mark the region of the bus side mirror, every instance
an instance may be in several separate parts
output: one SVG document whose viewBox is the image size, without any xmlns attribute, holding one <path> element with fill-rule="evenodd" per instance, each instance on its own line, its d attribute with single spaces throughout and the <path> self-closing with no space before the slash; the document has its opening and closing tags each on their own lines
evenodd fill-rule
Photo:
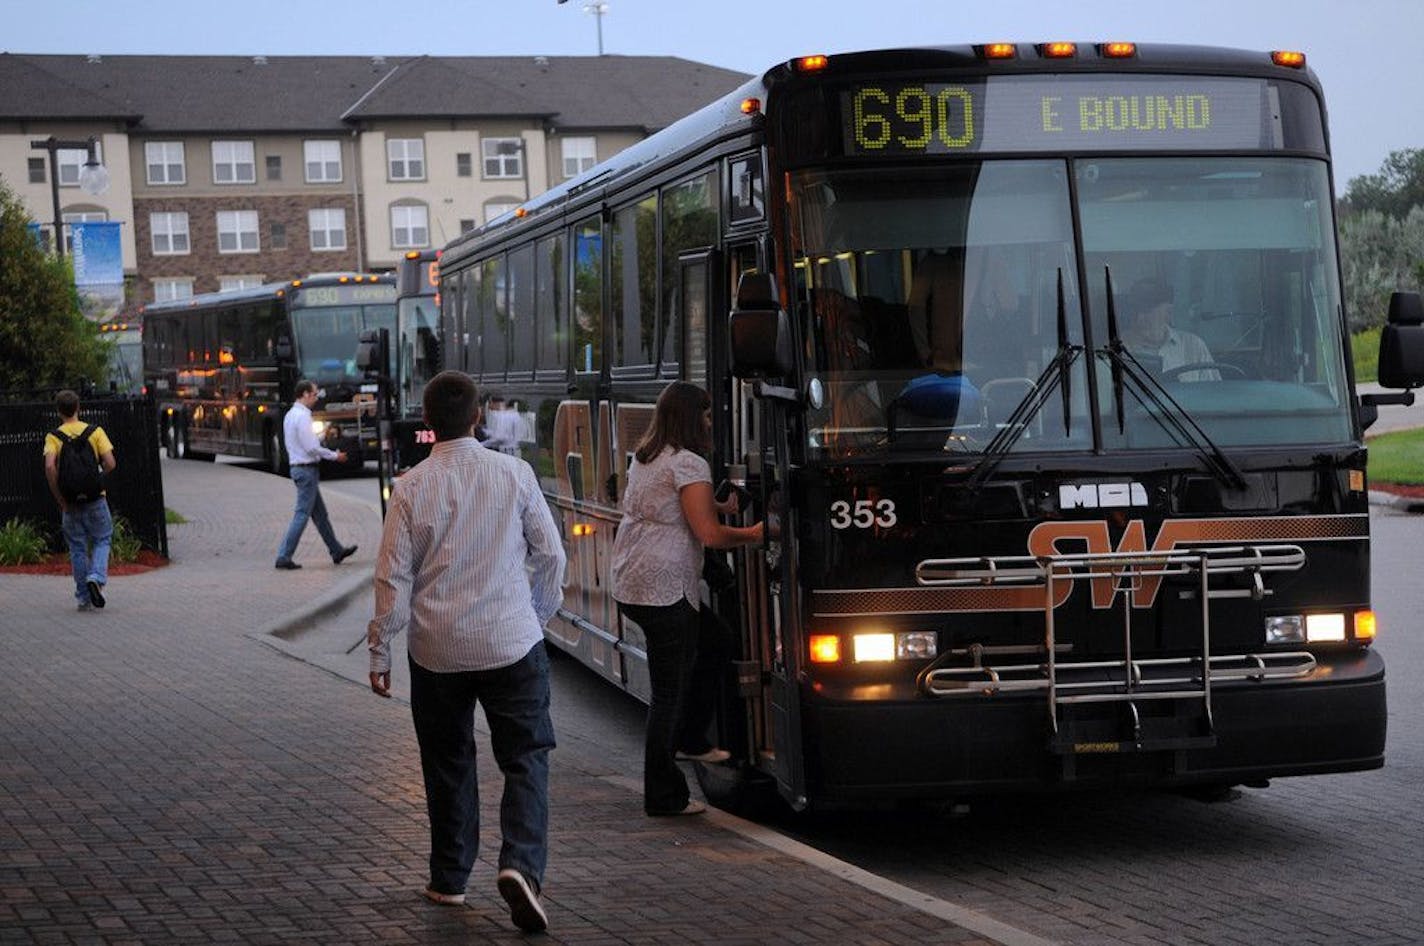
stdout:
<svg viewBox="0 0 1424 946">
<path fill-rule="evenodd" d="M 1394 292 L 1391 296 L 1388 319 L 1381 333 L 1378 371 L 1378 381 L 1382 387 L 1411 389 L 1424 386 L 1424 302 L 1416 292 Z"/>
<path fill-rule="evenodd" d="M 777 377 L 791 374 L 794 370 L 794 357 L 788 316 L 780 307 L 771 274 L 763 273 L 744 273 L 739 282 L 735 307 L 731 311 L 729 320 L 732 375 L 739 378 Z"/>
<path fill-rule="evenodd" d="M 275 347 L 275 354 L 280 359 L 288 359 L 292 357 L 293 353 L 292 345 L 290 339 L 286 337 L 281 337 L 277 339 Z"/>
<path fill-rule="evenodd" d="M 361 332 L 358 338 L 358 344 L 355 359 L 357 369 L 369 374 L 383 374 L 389 361 L 385 350 L 388 343 L 385 329 L 369 329 Z"/>
</svg>

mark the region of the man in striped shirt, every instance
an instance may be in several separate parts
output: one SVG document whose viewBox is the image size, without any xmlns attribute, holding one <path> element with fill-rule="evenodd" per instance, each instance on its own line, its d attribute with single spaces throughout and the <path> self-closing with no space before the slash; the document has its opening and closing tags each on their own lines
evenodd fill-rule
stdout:
<svg viewBox="0 0 1424 946">
<path fill-rule="evenodd" d="M 561 537 L 531 467 L 521 459 L 483 448 L 472 435 L 479 414 L 477 386 L 462 372 L 444 370 L 429 382 L 423 394 L 424 418 L 437 437 L 430 456 L 397 481 L 387 514 L 375 575 L 375 614 L 368 627 L 371 689 L 389 697 L 392 636 L 407 629 L 412 711 L 420 751 L 431 831 L 430 880 L 424 896 L 441 905 L 460 905 L 478 850 L 479 813 L 473 712 L 477 702 L 484 705 L 494 756 L 504 777 L 497 887 L 519 929 L 534 933 L 548 927 L 539 894 L 547 858 L 548 752 L 556 745 L 549 710 L 549 682 L 543 628 L 560 604 L 565 557 Z"/>
</svg>

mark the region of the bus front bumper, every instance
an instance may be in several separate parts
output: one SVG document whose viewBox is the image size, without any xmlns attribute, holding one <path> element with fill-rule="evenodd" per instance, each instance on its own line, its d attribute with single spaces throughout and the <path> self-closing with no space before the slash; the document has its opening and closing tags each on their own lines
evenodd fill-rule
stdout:
<svg viewBox="0 0 1424 946">
<path fill-rule="evenodd" d="M 1237 681 L 1212 685 L 1210 722 L 1201 711 L 1201 703 L 1172 711 L 1195 719 L 1196 738 L 1170 749 L 1136 749 L 1132 739 L 1134 714 L 1122 704 L 1095 704 L 1061 709 L 1056 733 L 1045 693 L 978 695 L 950 699 L 922 696 L 896 700 L 834 698 L 834 688 L 804 689 L 801 704 L 808 790 L 812 799 L 843 800 L 896 797 L 948 798 L 987 793 L 1113 787 L 1166 787 L 1253 782 L 1275 777 L 1372 769 L 1382 766 L 1386 726 L 1384 663 L 1373 649 L 1321 656 L 1315 672 L 1300 680 Z M 1062 738 L 1065 727 L 1084 726 L 1094 737 L 1078 744 Z M 1115 730 L 1119 737 L 1101 737 Z"/>
</svg>

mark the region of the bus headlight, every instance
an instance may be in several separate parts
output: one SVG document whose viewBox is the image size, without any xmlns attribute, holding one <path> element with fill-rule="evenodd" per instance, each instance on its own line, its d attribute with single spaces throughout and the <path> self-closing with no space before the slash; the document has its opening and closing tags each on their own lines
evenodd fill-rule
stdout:
<svg viewBox="0 0 1424 946">
<path fill-rule="evenodd" d="M 1265 639 L 1267 644 L 1303 643 L 1305 639 L 1305 632 L 1304 619 L 1301 615 L 1287 615 L 1270 617 L 1265 618 Z"/>
<path fill-rule="evenodd" d="M 1328 613 L 1306 615 L 1306 636 L 1309 643 L 1330 642 L 1343 642 L 1346 638 L 1345 616 L 1341 613 Z"/>
<path fill-rule="evenodd" d="M 894 633 L 884 632 L 856 633 L 852 639 L 853 658 L 856 663 L 869 662 L 885 662 L 895 660 L 921 660 L 933 658 L 937 653 L 937 634 L 933 631 L 911 631 Z"/>
</svg>

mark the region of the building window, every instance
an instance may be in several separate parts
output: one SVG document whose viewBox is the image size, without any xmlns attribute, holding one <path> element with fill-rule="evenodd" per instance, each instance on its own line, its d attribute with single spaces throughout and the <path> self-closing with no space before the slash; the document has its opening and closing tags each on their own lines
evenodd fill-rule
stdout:
<svg viewBox="0 0 1424 946">
<path fill-rule="evenodd" d="M 333 140 L 306 140 L 304 144 L 304 156 L 306 181 L 310 183 L 326 183 L 341 182 L 342 176 L 340 142 Z"/>
<path fill-rule="evenodd" d="M 57 149 L 56 156 L 58 171 L 58 182 L 60 186 L 79 186 L 80 172 L 89 159 L 88 149 Z M 101 143 L 95 142 L 95 158 L 102 164 L 103 160 Z"/>
<path fill-rule="evenodd" d="M 456 169 L 458 177 L 472 177 L 472 155 L 468 152 L 461 152 L 456 154 Z"/>
<path fill-rule="evenodd" d="M 459 232 L 463 234 L 471 231 L 475 229 L 477 224 L 474 219 L 459 219 Z"/>
<path fill-rule="evenodd" d="M 213 181 L 218 184 L 255 183 L 255 150 L 253 141 L 230 141 L 214 140 L 212 144 L 213 166 Z"/>
<path fill-rule="evenodd" d="M 190 253 L 188 213 L 184 212 L 157 212 L 149 214 L 150 220 L 152 251 L 154 255 L 177 255 Z"/>
<path fill-rule="evenodd" d="M 278 250 L 283 250 L 287 248 L 286 228 L 284 223 L 279 223 L 275 222 L 270 224 L 269 233 L 269 245 L 271 249 Z"/>
<path fill-rule="evenodd" d="M 487 224 L 496 218 L 517 208 L 519 204 L 508 202 L 491 202 L 484 205 L 484 219 Z"/>
<path fill-rule="evenodd" d="M 162 302 L 190 298 L 193 294 L 193 279 L 189 277 L 181 277 L 177 278 L 154 279 L 154 302 Z"/>
<path fill-rule="evenodd" d="M 254 253 L 259 251 L 258 212 L 253 209 L 243 211 L 217 211 L 218 249 L 220 253 Z"/>
<path fill-rule="evenodd" d="M 67 211 L 62 213 L 61 217 L 62 223 L 67 224 L 108 221 L 108 211 L 98 210 L 89 210 L 87 211 Z M 65 234 L 65 243 L 67 252 L 73 253 L 73 238 L 74 232 L 72 227 L 67 226 L 64 228 Z"/>
<path fill-rule="evenodd" d="M 387 143 L 388 163 L 388 175 L 390 180 L 421 180 L 425 178 L 424 163 L 424 139 L 389 139 Z"/>
<path fill-rule="evenodd" d="M 262 284 L 262 277 L 258 275 L 232 275 L 219 277 L 219 291 L 226 292 L 246 289 L 259 288 Z"/>
<path fill-rule="evenodd" d="M 270 181 L 280 181 L 282 178 L 282 160 L 280 155 L 267 155 L 265 159 L 266 175 L 266 179 Z"/>
<path fill-rule="evenodd" d="M 184 146 L 182 142 L 146 142 L 145 147 L 145 160 L 147 171 L 147 183 L 151 185 L 180 185 L 185 183 L 185 163 Z"/>
<path fill-rule="evenodd" d="M 46 183 L 46 160 L 43 158 L 29 158 L 28 163 L 29 183 Z"/>
<path fill-rule="evenodd" d="M 309 210 L 308 214 L 310 238 L 310 248 L 315 251 L 345 250 L 346 244 L 344 208 Z"/>
<path fill-rule="evenodd" d="M 596 162 L 596 139 L 592 137 L 566 137 L 561 140 L 563 174 L 564 178 L 571 178 L 592 167 Z"/>
<path fill-rule="evenodd" d="M 518 178 L 522 177 L 522 138 L 488 138 L 481 141 L 483 177 L 487 179 Z"/>
<path fill-rule="evenodd" d="M 397 205 L 391 207 L 392 248 L 417 248 L 427 246 L 429 241 L 428 220 L 427 208 L 423 205 Z"/>
</svg>

